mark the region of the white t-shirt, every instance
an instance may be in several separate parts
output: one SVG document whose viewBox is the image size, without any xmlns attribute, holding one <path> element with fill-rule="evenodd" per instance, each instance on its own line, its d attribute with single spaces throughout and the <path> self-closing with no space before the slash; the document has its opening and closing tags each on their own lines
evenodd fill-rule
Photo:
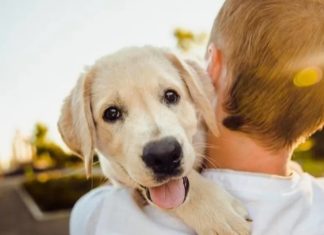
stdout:
<svg viewBox="0 0 324 235">
<path fill-rule="evenodd" d="M 252 235 L 324 235 L 324 180 L 316 179 L 305 173 L 299 173 L 295 172 L 289 177 L 282 177 L 260 174 L 240 172 L 228 170 L 214 170 L 204 170 L 203 175 L 212 181 L 221 185 L 233 195 L 242 201 L 246 206 L 253 221 L 252 226 Z M 131 192 L 125 188 L 110 186 L 104 186 L 93 190 L 79 200 L 72 211 L 70 223 L 70 235 L 77 235 L 172 235 L 195 234 L 194 231 L 189 228 L 178 219 L 152 206 L 146 206 L 142 211 L 132 199 Z"/>
</svg>

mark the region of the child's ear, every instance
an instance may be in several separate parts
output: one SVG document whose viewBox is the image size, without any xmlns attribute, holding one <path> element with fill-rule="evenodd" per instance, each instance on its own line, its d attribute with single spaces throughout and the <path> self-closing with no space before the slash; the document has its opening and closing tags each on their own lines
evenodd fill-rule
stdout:
<svg viewBox="0 0 324 235">
<path fill-rule="evenodd" d="M 218 90 L 220 86 L 220 81 L 222 66 L 222 60 L 223 58 L 221 50 L 215 47 L 216 46 L 212 43 L 208 46 L 207 57 L 207 61 L 208 65 L 207 67 L 207 71 L 209 75 L 216 90 Z"/>
</svg>

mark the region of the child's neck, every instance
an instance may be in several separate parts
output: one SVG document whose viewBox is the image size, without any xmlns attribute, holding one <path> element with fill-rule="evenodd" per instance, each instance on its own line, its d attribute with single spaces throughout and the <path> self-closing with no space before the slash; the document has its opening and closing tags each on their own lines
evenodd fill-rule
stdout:
<svg viewBox="0 0 324 235">
<path fill-rule="evenodd" d="M 222 129 L 219 137 L 216 137 L 209 134 L 207 142 L 207 156 L 208 160 L 206 162 L 207 168 L 222 168 L 243 171 L 276 175 L 287 176 L 291 174 L 291 172 L 288 165 L 291 157 L 291 151 L 284 149 L 275 153 L 270 152 L 257 144 L 250 138 L 242 133 L 230 131 L 226 129 Z"/>
</svg>

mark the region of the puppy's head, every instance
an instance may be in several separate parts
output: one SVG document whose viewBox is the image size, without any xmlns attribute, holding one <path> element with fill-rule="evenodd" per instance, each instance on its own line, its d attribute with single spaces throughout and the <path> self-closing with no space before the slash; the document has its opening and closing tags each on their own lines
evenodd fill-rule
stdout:
<svg viewBox="0 0 324 235">
<path fill-rule="evenodd" d="M 95 148 L 100 152 L 100 161 L 104 174 L 111 179 L 131 187 L 141 187 L 147 189 L 147 197 L 158 205 L 165 208 L 172 208 L 182 203 L 185 198 L 188 183 L 185 177 L 199 160 L 193 145 L 193 139 L 198 132 L 201 116 L 209 130 L 217 132 L 213 109 L 206 90 L 203 89 L 203 82 L 208 82 L 208 78 L 200 67 L 193 62 L 181 60 L 175 55 L 165 50 L 146 47 L 125 49 L 114 54 L 103 58 L 96 62 L 79 80 L 77 84 L 65 101 L 59 123 L 59 130 L 66 144 L 76 153 L 84 158 L 87 175 L 91 173 L 92 156 Z M 165 196 L 167 192 L 171 192 L 169 196 Z"/>
</svg>

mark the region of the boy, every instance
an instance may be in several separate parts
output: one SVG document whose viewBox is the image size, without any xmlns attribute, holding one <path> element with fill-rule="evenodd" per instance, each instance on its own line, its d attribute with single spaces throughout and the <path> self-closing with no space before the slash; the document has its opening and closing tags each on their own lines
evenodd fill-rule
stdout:
<svg viewBox="0 0 324 235">
<path fill-rule="evenodd" d="M 214 23 L 207 54 L 209 63 L 208 72 L 218 92 L 219 104 L 216 109 L 217 119 L 222 132 L 218 138 L 209 135 L 208 146 L 220 146 L 208 149 L 209 167 L 235 170 L 236 171 L 222 170 L 206 171 L 205 176 L 219 182 L 246 205 L 254 222 L 252 228 L 253 234 L 312 234 L 324 234 L 324 218 L 322 214 L 324 207 L 324 184 L 305 173 L 294 170 L 290 161 L 293 151 L 299 143 L 323 126 L 324 122 L 324 12 L 324 0 L 296 0 L 292 1 L 278 0 L 227 0 Z"/>
<path fill-rule="evenodd" d="M 323 125 L 324 121 L 324 83 L 323 78 L 324 56 L 324 1 L 320 0 L 227 0 L 214 24 L 207 53 L 208 63 L 208 72 L 218 93 L 219 101 L 215 111 L 220 124 L 221 134 L 219 138 L 209 136 L 208 147 L 209 168 L 203 172 L 204 176 L 220 184 L 235 196 L 245 203 L 253 220 L 252 233 L 263 235 L 302 235 L 306 234 L 315 235 L 324 234 L 324 185 L 310 176 L 294 169 L 289 164 L 292 152 L 299 143 Z M 136 210 L 128 193 L 98 189 L 81 199 L 72 213 L 71 226 L 71 234 L 82 234 L 87 231 L 91 234 L 112 234 L 116 226 L 120 227 L 125 221 L 125 215 L 135 218 L 132 223 L 128 219 L 124 234 L 157 234 L 192 234 L 191 230 L 174 218 L 148 207 L 143 211 Z"/>
</svg>

